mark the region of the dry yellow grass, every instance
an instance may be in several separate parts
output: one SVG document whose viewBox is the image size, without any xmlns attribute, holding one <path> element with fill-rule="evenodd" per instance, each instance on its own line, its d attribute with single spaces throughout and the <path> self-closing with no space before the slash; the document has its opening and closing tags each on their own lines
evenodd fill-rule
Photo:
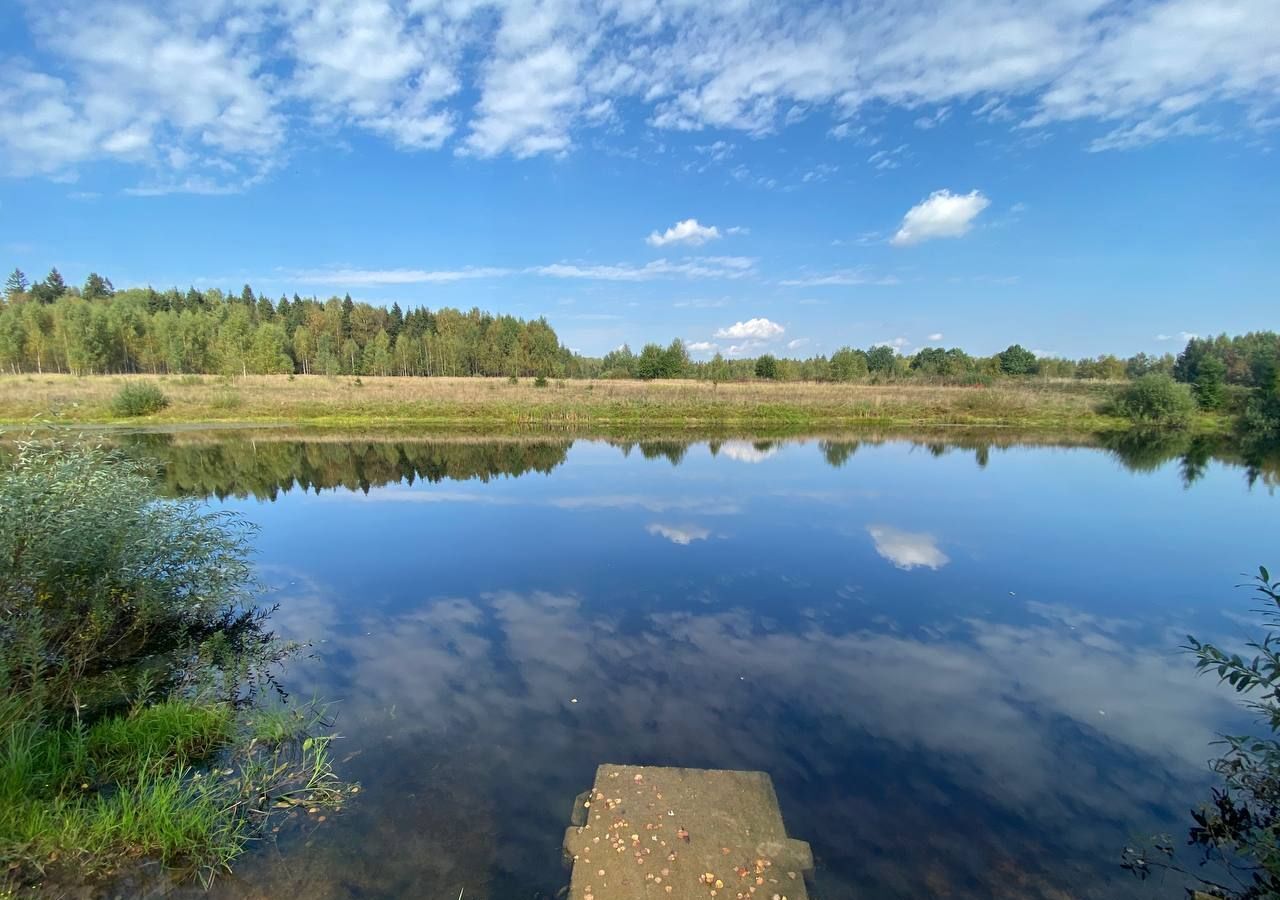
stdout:
<svg viewBox="0 0 1280 900">
<path fill-rule="evenodd" d="M 1074 382 L 1006 382 L 988 388 L 905 383 L 879 385 L 752 382 L 715 385 L 696 381 L 555 381 L 538 388 L 527 378 L 514 385 L 504 379 L 252 376 L 231 379 L 214 376 L 100 376 L 34 375 L 0 377 L 0 421 L 13 424 L 39 420 L 72 423 L 278 423 L 347 426 L 414 424 L 493 430 L 529 426 L 567 426 L 585 429 L 722 427 L 841 427 L 863 425 L 951 425 L 1018 426 L 1036 429 L 1091 430 L 1120 427 L 1124 424 L 1099 412 L 1111 387 Z M 167 408 L 152 416 L 124 420 L 111 414 L 111 398 L 128 382 L 154 382 L 170 401 Z"/>
</svg>

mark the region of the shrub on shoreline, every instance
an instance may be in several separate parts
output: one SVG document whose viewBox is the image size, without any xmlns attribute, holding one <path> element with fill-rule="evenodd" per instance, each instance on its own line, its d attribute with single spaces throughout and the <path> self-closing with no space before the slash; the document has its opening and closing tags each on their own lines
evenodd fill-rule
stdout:
<svg viewBox="0 0 1280 900">
<path fill-rule="evenodd" d="M 153 414 L 169 406 L 169 400 L 156 385 L 148 383 L 126 383 L 116 394 L 111 403 L 111 410 L 114 415 L 122 417 L 133 417 Z"/>
<path fill-rule="evenodd" d="M 251 527 L 233 515 L 205 512 L 197 503 L 158 500 L 148 467 L 100 449 L 26 443 L 0 479 L 0 676 L 0 871 L 0 888 L 47 875 L 73 882 L 149 858 L 207 879 L 227 867 L 274 807 L 305 803 L 309 806 L 339 806 L 343 790 L 328 766 L 328 735 L 303 736 L 318 720 L 300 719 L 288 742 L 255 741 L 254 712 L 272 681 L 272 669 L 295 650 L 268 632 L 247 558 Z"/>
</svg>

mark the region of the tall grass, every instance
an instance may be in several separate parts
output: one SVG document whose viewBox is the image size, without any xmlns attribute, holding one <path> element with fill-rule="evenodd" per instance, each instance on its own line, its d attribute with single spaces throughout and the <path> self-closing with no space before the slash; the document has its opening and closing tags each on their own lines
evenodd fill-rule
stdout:
<svg viewBox="0 0 1280 900">
<path fill-rule="evenodd" d="M 979 425 L 1079 431 L 1129 427 L 1128 421 L 1105 413 L 1118 384 L 1072 380 L 1006 379 L 975 385 L 940 384 L 921 381 L 840 383 L 772 382 L 719 383 L 685 380 L 633 381 L 629 380 L 565 381 L 553 391 L 537 387 L 534 381 L 478 378 L 362 378 L 363 387 L 355 391 L 345 381 L 321 376 L 250 376 L 234 379 L 235 404 L 227 401 L 231 389 L 214 378 L 181 387 L 170 406 L 152 417 L 162 422 L 283 422 L 360 426 L 401 423 L 451 425 L 497 431 L 536 426 L 592 428 L 601 431 L 638 427 L 770 427 L 787 424 L 821 428 L 865 425 Z M 0 422 L 52 416 L 75 422 L 109 422 L 118 418 L 110 407 L 111 393 L 121 384 L 121 377 L 79 378 L 51 374 L 29 381 L 0 375 Z M 157 382 L 154 376 L 129 376 L 128 382 Z"/>
</svg>

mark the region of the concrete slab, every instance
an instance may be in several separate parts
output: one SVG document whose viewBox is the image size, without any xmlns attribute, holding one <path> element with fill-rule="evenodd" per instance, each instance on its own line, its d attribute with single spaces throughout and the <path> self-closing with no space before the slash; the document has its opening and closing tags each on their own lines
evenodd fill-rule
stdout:
<svg viewBox="0 0 1280 900">
<path fill-rule="evenodd" d="M 770 776 L 762 772 L 606 765 L 599 766 L 593 788 L 578 797 L 564 843 L 565 853 L 573 866 L 568 900 L 784 900 L 808 900 L 804 876 L 814 867 L 808 843 L 788 838 Z"/>
</svg>

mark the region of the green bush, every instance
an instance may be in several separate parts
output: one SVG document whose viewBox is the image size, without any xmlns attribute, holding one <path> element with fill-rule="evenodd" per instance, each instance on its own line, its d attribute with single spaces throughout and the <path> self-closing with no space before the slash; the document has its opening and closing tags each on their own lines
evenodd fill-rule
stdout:
<svg viewBox="0 0 1280 900">
<path fill-rule="evenodd" d="M 778 379 L 778 363 L 775 357 L 765 353 L 756 360 L 754 368 L 754 374 L 759 378 L 773 380 Z"/>
<path fill-rule="evenodd" d="M 237 855 L 270 811 L 301 795 L 336 808 L 342 796 L 326 757 L 327 736 L 276 747 L 257 742 L 240 709 L 250 710 L 274 667 L 296 649 L 269 634 L 248 563 L 248 525 L 232 514 L 207 511 L 195 502 L 158 499 L 151 466 L 96 448 L 26 443 L 0 473 L 0 707 L 0 888 L 38 883 L 51 860 L 67 878 L 89 876 L 151 859 L 211 878 Z"/>
<path fill-rule="evenodd" d="M 540 388 L 544 388 L 548 386 L 548 379 L 544 376 L 540 375 L 535 378 L 533 383 L 535 387 Z"/>
<path fill-rule="evenodd" d="M 1115 401 L 1115 411 L 1138 424 L 1181 427 L 1188 423 L 1197 405 L 1187 385 L 1177 383 L 1168 375 L 1161 373 L 1152 373 L 1136 379 L 1119 393 Z"/>
<path fill-rule="evenodd" d="M 121 388 L 112 400 L 111 409 L 114 415 L 124 417 L 151 415 L 169 406 L 169 400 L 157 386 L 147 383 L 128 383 Z"/>
</svg>

